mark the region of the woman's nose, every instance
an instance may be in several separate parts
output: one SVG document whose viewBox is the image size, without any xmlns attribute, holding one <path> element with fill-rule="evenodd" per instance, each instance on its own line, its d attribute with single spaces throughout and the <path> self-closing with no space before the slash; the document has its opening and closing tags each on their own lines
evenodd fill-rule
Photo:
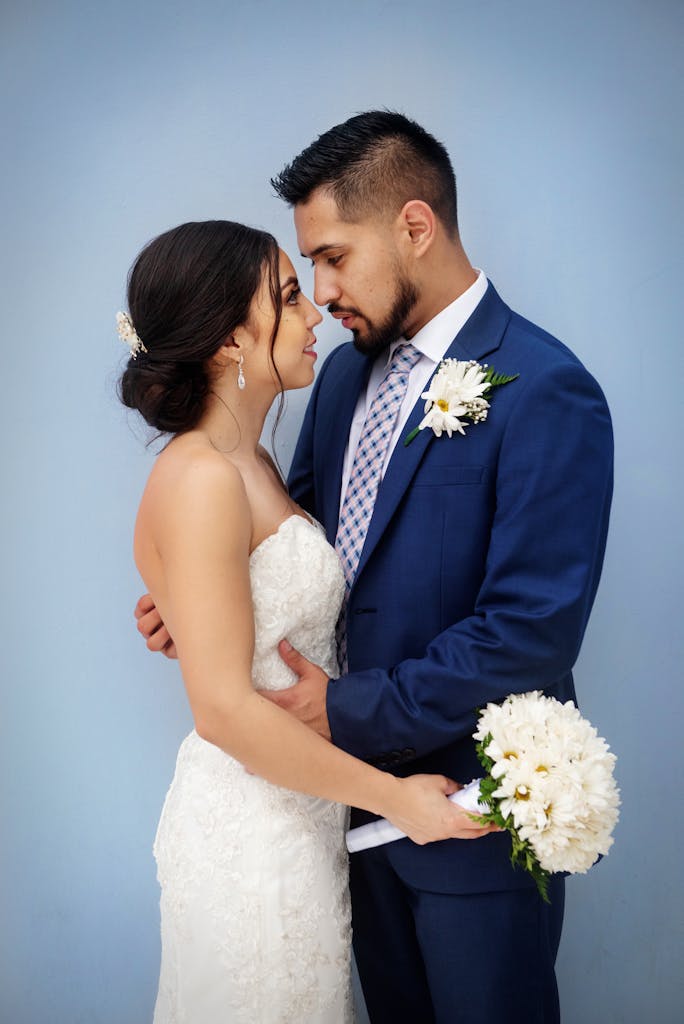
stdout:
<svg viewBox="0 0 684 1024">
<path fill-rule="evenodd" d="M 307 315 L 307 326 L 311 328 L 321 323 L 323 318 L 320 312 L 313 303 L 308 300 L 307 299 L 309 308 Z"/>
</svg>

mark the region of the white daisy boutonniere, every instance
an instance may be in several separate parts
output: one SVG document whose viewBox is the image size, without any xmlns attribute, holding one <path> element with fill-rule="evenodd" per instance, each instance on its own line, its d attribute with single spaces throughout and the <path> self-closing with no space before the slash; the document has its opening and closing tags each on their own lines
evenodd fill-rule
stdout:
<svg viewBox="0 0 684 1024">
<path fill-rule="evenodd" d="M 465 420 L 476 424 L 486 419 L 490 405 L 489 398 L 494 388 L 511 382 L 518 378 L 519 374 L 509 376 L 496 373 L 492 366 L 482 365 L 473 360 L 465 361 L 445 359 L 440 364 L 430 382 L 428 390 L 420 395 L 425 401 L 425 416 L 419 425 L 405 437 L 403 445 L 408 446 L 422 429 L 430 427 L 438 438 L 445 431 L 450 438 L 455 431 L 465 435 Z"/>
</svg>

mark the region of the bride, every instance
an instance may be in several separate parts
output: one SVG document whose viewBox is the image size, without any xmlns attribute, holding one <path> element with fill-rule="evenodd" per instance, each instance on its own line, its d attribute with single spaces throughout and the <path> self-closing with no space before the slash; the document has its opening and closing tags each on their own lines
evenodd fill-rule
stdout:
<svg viewBox="0 0 684 1024">
<path fill-rule="evenodd" d="M 175 643 L 196 728 L 182 744 L 154 844 L 161 895 L 162 961 L 154 1024 L 294 1021 L 336 1024 L 352 1019 L 349 976 L 350 929 L 344 837 L 346 804 L 384 815 L 419 844 L 451 837 L 474 838 L 485 832 L 444 798 L 458 787 L 440 775 L 398 779 L 342 752 L 261 696 L 256 690 L 284 688 L 294 680 L 276 647 L 284 637 L 332 676 L 336 674 L 335 626 L 344 591 L 343 572 L 320 527 L 292 502 L 270 457 L 259 442 L 267 411 L 285 389 L 306 387 L 314 380 L 314 329 L 322 316 L 301 292 L 291 262 L 267 233 L 230 222 L 187 223 L 154 239 L 137 258 L 128 281 L 128 314 L 119 314 L 119 331 L 132 350 L 120 384 L 123 403 L 139 411 L 150 425 L 173 437 L 155 461 L 136 518 L 134 548 L 136 565 Z"/>
</svg>

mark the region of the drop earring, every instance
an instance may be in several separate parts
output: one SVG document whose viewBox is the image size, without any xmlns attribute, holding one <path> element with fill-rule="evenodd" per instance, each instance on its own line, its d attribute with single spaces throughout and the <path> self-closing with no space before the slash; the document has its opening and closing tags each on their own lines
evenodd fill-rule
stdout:
<svg viewBox="0 0 684 1024">
<path fill-rule="evenodd" d="M 243 371 L 243 367 L 244 357 L 241 353 L 238 366 L 237 386 L 240 390 L 244 390 L 246 384 L 245 377 Z"/>
</svg>

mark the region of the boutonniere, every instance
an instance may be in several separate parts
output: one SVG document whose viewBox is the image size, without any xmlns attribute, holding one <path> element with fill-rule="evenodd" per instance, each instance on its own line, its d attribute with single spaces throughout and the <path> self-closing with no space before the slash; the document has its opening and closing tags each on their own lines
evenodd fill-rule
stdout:
<svg viewBox="0 0 684 1024">
<path fill-rule="evenodd" d="M 419 425 L 406 436 L 403 445 L 408 446 L 422 429 L 430 427 L 438 438 L 445 431 L 450 438 L 455 430 L 465 435 L 464 419 L 475 424 L 486 420 L 490 404 L 489 399 L 494 388 L 511 382 L 518 378 L 519 374 L 510 376 L 496 373 L 493 367 L 473 361 L 462 361 L 454 359 L 444 359 L 429 383 L 429 389 L 421 395 L 425 402 L 425 416 Z"/>
</svg>

